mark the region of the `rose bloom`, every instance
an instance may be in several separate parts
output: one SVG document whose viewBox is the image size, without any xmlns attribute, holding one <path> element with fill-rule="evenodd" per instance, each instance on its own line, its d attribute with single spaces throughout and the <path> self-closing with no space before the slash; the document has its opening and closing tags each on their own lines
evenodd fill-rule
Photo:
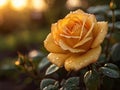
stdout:
<svg viewBox="0 0 120 90">
<path fill-rule="evenodd" d="M 101 47 L 100 45 L 103 41 L 107 33 L 108 27 L 108 26 L 107 22 L 101 21 L 103 22 L 98 22 L 93 14 L 89 14 L 84 12 L 81 10 L 77 10 L 73 12 L 70 12 L 65 18 L 61 19 L 56 23 L 52 24 L 51 28 L 51 32 L 47 37 L 44 42 L 44 44 L 45 48 L 51 53 L 47 56 L 50 61 L 51 62 L 59 67 L 60 67 L 64 66 L 67 71 L 71 71 L 72 70 L 76 71 L 81 69 L 81 68 L 85 67 L 90 64 L 95 63 L 99 57 L 99 56 L 101 52 Z"/>
</svg>

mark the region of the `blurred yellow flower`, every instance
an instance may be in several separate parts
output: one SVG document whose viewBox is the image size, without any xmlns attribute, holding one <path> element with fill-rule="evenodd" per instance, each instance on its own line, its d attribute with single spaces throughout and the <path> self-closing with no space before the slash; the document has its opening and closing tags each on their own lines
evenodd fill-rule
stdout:
<svg viewBox="0 0 120 90">
<path fill-rule="evenodd" d="M 64 66 L 67 71 L 74 70 L 76 70 L 75 71 L 87 66 L 88 65 L 92 63 L 96 62 L 101 52 L 101 47 L 100 45 L 103 41 L 107 33 L 108 27 L 108 26 L 107 22 L 98 22 L 93 14 L 90 14 L 86 13 L 79 9 L 73 12 L 70 12 L 65 18 L 60 20 L 56 23 L 52 24 L 51 29 L 51 33 L 49 34 L 44 42 L 44 44 L 45 48 L 51 53 L 48 55 L 48 59 L 53 63 L 60 67 Z"/>
</svg>

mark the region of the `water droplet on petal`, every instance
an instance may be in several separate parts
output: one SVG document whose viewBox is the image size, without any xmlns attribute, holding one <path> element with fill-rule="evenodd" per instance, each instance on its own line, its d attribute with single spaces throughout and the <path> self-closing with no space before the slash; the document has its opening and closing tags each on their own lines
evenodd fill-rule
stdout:
<svg viewBox="0 0 120 90">
<path fill-rule="evenodd" d="M 59 57 L 54 58 L 57 60 L 59 60 Z"/>
</svg>

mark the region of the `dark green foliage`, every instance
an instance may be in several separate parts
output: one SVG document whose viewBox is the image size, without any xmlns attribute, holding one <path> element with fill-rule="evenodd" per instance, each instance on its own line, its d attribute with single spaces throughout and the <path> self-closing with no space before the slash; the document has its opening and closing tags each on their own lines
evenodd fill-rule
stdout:
<svg viewBox="0 0 120 90">
<path fill-rule="evenodd" d="M 97 64 L 101 64 L 106 62 L 106 58 L 104 54 L 102 54 L 101 56 L 100 54 L 99 60 L 98 58 Z"/>
<path fill-rule="evenodd" d="M 112 63 L 107 63 L 103 66 L 113 69 L 120 71 L 119 70 L 118 66 Z"/>
<path fill-rule="evenodd" d="M 72 77 L 70 78 L 69 78 L 65 81 L 63 85 L 62 90 L 79 90 L 79 77 Z"/>
<path fill-rule="evenodd" d="M 104 5 L 102 6 L 95 6 L 88 8 L 88 12 L 96 14 L 100 14 L 103 13 L 101 14 L 107 13 L 105 12 L 109 10 L 109 5 Z"/>
<path fill-rule="evenodd" d="M 91 71 L 87 71 L 84 76 L 84 82 L 86 86 L 87 89 L 90 90 L 97 90 L 98 89 L 99 81 L 99 77 L 100 79 L 98 72 L 97 72 L 93 70 L 89 70 Z"/>
<path fill-rule="evenodd" d="M 56 80 L 52 79 L 44 79 L 41 81 L 40 88 L 42 90 L 54 90 L 55 88 L 55 86 Z"/>
<path fill-rule="evenodd" d="M 46 87 L 41 90 L 57 90 L 59 89 L 54 86 L 54 85 L 50 85 Z"/>
<path fill-rule="evenodd" d="M 117 44 L 114 44 L 111 50 L 111 54 L 113 62 L 114 61 L 120 61 L 120 43 L 115 43 Z"/>
<path fill-rule="evenodd" d="M 39 62 L 38 67 L 40 70 L 41 70 L 45 68 L 50 64 L 49 60 L 45 57 Z"/>
<path fill-rule="evenodd" d="M 104 90 L 116 90 L 118 89 L 114 89 L 115 81 L 114 79 L 106 76 L 104 76 L 102 80 L 103 84 L 101 85 L 101 89 Z"/>
<path fill-rule="evenodd" d="M 119 29 L 120 31 L 120 21 L 115 23 L 115 27 Z M 120 17 L 120 12 L 118 12 L 118 13 Z"/>
<path fill-rule="evenodd" d="M 49 66 L 49 67 L 46 71 L 46 75 L 52 74 L 53 73 L 57 71 L 58 69 L 59 71 L 59 67 L 57 67 L 57 66 L 53 64 Z"/>
<path fill-rule="evenodd" d="M 120 42 L 120 32 L 116 32 L 112 34 L 111 43 L 115 44 Z"/>
<path fill-rule="evenodd" d="M 120 76 L 120 72 L 118 68 L 115 67 L 117 66 L 111 65 L 110 66 L 104 67 L 102 67 L 99 69 L 100 71 L 101 72 L 105 75 L 112 78 L 119 78 Z"/>
</svg>

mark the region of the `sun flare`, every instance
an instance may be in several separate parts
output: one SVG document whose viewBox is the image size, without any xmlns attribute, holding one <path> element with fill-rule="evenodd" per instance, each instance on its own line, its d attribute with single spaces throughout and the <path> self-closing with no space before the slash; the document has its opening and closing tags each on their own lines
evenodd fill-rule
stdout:
<svg viewBox="0 0 120 90">
<path fill-rule="evenodd" d="M 81 5 L 81 1 L 79 0 L 67 0 L 66 4 L 67 8 L 71 8 L 78 7 Z"/>
<path fill-rule="evenodd" d="M 0 0 L 0 7 L 4 7 L 8 2 L 8 0 Z"/>
<path fill-rule="evenodd" d="M 24 9 L 27 5 L 28 0 L 11 0 L 11 4 L 13 8 L 19 10 Z"/>
<path fill-rule="evenodd" d="M 32 8 L 39 11 L 44 11 L 46 9 L 46 5 L 45 0 L 32 0 L 32 4 L 31 2 L 32 6 Z"/>
</svg>

